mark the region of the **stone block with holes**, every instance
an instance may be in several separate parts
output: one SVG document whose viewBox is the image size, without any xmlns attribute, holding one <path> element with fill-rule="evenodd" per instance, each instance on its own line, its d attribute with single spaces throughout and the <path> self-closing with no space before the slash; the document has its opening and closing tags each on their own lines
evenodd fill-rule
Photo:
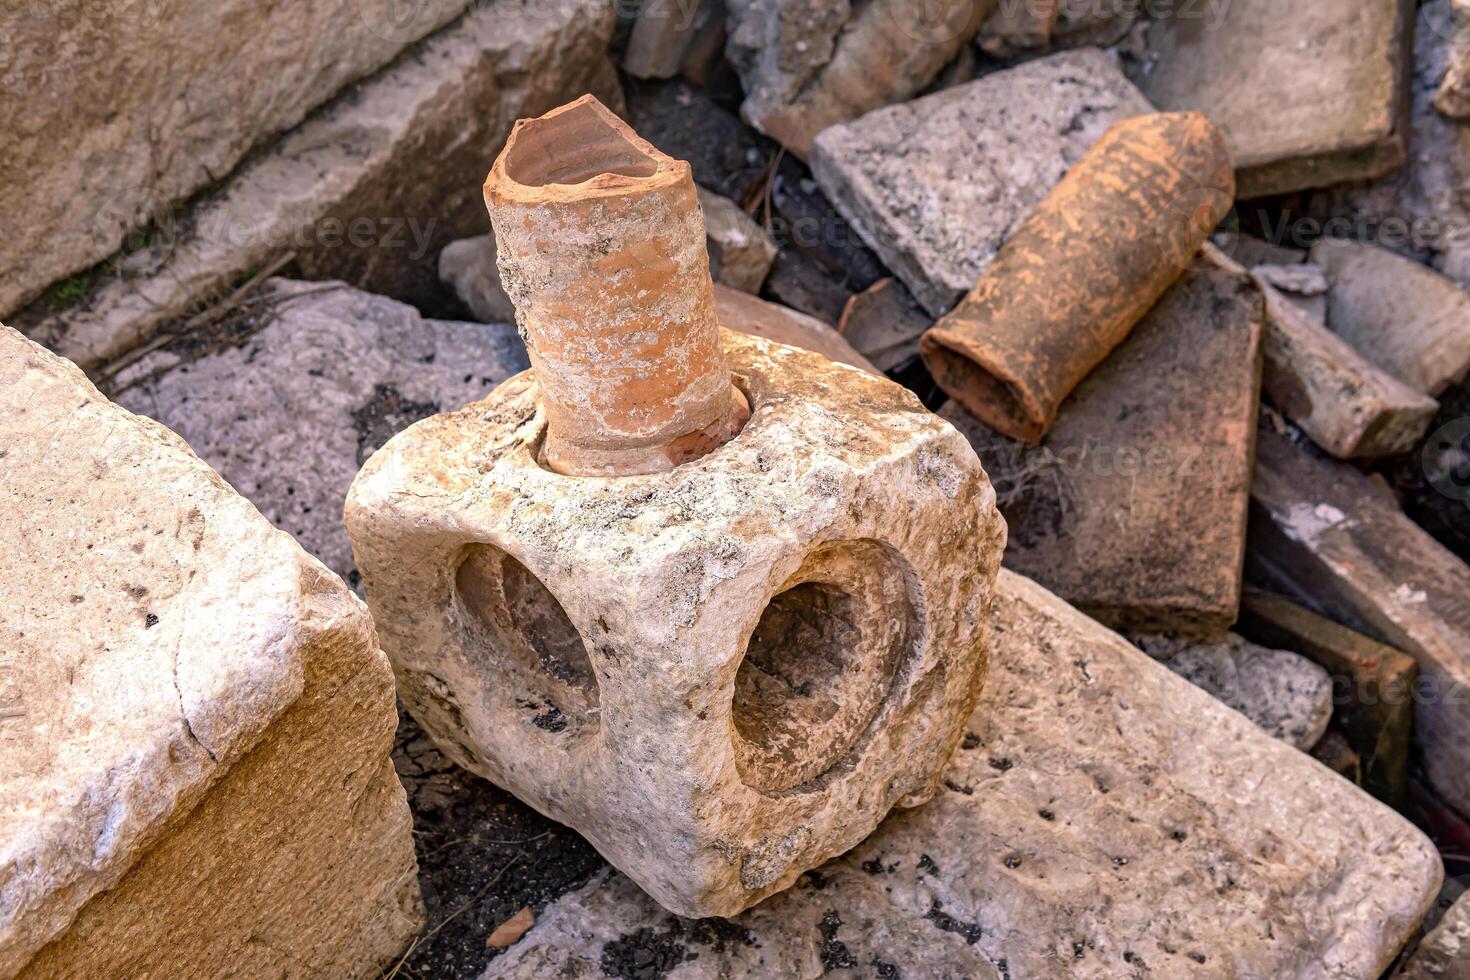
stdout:
<svg viewBox="0 0 1470 980">
<path fill-rule="evenodd" d="M 734 440 L 664 473 L 606 478 L 560 475 L 537 462 L 548 419 L 533 373 L 515 376 L 482 401 L 409 427 L 369 461 L 349 494 L 346 517 L 363 583 L 407 707 L 451 758 L 583 833 L 604 855 L 673 912 L 688 916 L 733 915 L 866 837 L 892 807 L 921 804 L 935 792 L 984 677 L 992 591 L 1006 532 L 987 479 L 965 438 L 893 383 L 808 352 L 727 331 L 722 335 L 735 386 L 749 400 L 752 416 Z"/>
</svg>

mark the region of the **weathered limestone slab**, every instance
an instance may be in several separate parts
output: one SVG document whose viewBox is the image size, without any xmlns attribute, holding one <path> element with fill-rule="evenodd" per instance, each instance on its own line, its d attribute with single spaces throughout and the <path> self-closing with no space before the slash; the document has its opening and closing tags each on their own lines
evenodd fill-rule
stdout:
<svg viewBox="0 0 1470 980">
<path fill-rule="evenodd" d="M 711 275 L 717 283 L 748 293 L 758 293 L 777 255 L 778 248 L 771 236 L 732 200 L 699 187 L 698 196 L 705 223 Z"/>
<path fill-rule="evenodd" d="M 1379 247 L 1340 239 L 1323 239 L 1312 249 L 1311 260 L 1323 267 L 1331 281 L 1326 325 L 1370 360 L 1414 389 L 1433 397 L 1470 375 L 1470 293 L 1432 269 Z"/>
<path fill-rule="evenodd" d="M 1252 580 L 1309 608 L 1405 652 L 1417 660 L 1421 674 L 1415 706 L 1415 740 L 1434 788 L 1461 812 L 1470 812 L 1470 605 L 1470 570 L 1376 491 L 1356 469 L 1325 458 L 1267 429 L 1261 430 L 1252 496 L 1248 559 Z"/>
<path fill-rule="evenodd" d="M 1239 631 L 1256 642 L 1301 653 L 1329 671 L 1334 677 L 1335 719 L 1363 763 L 1363 785 L 1378 798 L 1395 805 L 1403 800 L 1413 725 L 1413 695 L 1418 674 L 1417 663 L 1406 654 L 1318 615 L 1279 596 L 1248 588 L 1243 595 Z"/>
<path fill-rule="evenodd" d="M 1235 0 L 1211 8 L 1218 22 L 1209 26 L 1181 7 L 1174 15 L 1155 19 L 1148 35 L 1150 67 L 1138 84 L 1160 109 L 1202 111 L 1226 132 L 1236 166 L 1240 198 L 1245 199 L 1382 176 L 1402 165 L 1406 158 L 1408 86 L 1414 3 L 1410 0 Z"/>
<path fill-rule="evenodd" d="M 992 675 L 945 778 L 946 791 L 928 805 L 891 818 L 857 848 L 802 879 L 795 888 L 727 922 L 688 922 L 664 914 L 623 877 L 610 872 L 546 909 L 523 941 L 492 963 L 486 977 L 595 979 L 625 963 L 654 962 L 667 980 L 818 975 L 847 966 L 853 976 L 978 977 L 1372 977 L 1383 971 L 1434 899 L 1442 875 L 1437 854 L 1422 834 L 1401 817 L 1189 684 L 1032 582 L 1003 571 L 998 582 Z"/>
<path fill-rule="evenodd" d="M 1333 712 L 1333 690 L 1328 672 L 1306 658 L 1291 651 L 1265 648 L 1230 632 L 1221 641 L 1184 648 L 1163 661 L 1171 670 L 1246 716 L 1268 734 L 1304 752 L 1312 749 L 1325 734 Z"/>
<path fill-rule="evenodd" d="M 1047 57 L 907 103 L 885 108 L 824 132 L 815 143 L 811 165 L 822 189 L 865 241 L 935 317 L 945 314 L 975 283 L 1012 231 L 1040 203 L 1070 168 L 1114 122 L 1153 111 L 1146 99 L 1101 51 L 1086 49 Z"/>
<path fill-rule="evenodd" d="M 512 326 L 424 320 L 412 307 L 339 284 L 319 284 L 275 279 L 266 288 L 284 298 L 272 322 L 243 343 L 175 367 L 179 356 L 168 351 L 148 357 L 119 378 L 120 384 L 164 372 L 118 393 L 121 405 L 168 425 L 274 523 L 339 575 L 354 583 L 356 576 L 341 514 L 348 489 L 361 464 L 399 430 L 426 416 L 474 401 L 528 364 L 523 346 Z"/>
<path fill-rule="evenodd" d="M 1285 297 L 1258 271 L 1252 275 L 1266 302 L 1267 326 L 1264 341 L 1263 390 L 1276 408 L 1298 425 L 1320 446 L 1338 458 L 1371 458 L 1408 452 L 1418 444 L 1438 408 L 1438 403 L 1372 363 L 1295 302 Z M 1221 252 L 1207 247 L 1206 254 L 1227 269 L 1244 271 Z M 1278 269 L 1304 268 L 1308 266 L 1274 266 Z"/>
<path fill-rule="evenodd" d="M 1115 627 L 1137 632 L 1172 632 L 1203 638 L 1217 636 L 1234 622 L 1238 607 L 1260 374 L 1261 302 L 1249 279 L 1199 265 L 1174 286 L 1120 347 L 1076 388 L 1041 446 L 1027 446 L 990 430 L 952 402 L 940 411 L 967 435 L 994 483 L 1011 532 L 1004 564 L 1034 578 L 1091 615 Z"/>
<path fill-rule="evenodd" d="M 166 429 L 107 402 L 73 366 L 0 327 L 0 707 L 0 974 L 34 980 L 67 976 L 187 976 L 206 963 L 219 976 L 370 976 L 408 942 L 422 922 L 408 807 L 389 758 L 396 719 L 393 682 L 365 607 L 332 575 L 264 519 Z"/>
<path fill-rule="evenodd" d="M 819 353 L 835 362 L 850 365 L 879 376 L 883 373 L 851 346 L 843 336 L 826 323 L 795 310 L 717 284 L 715 288 L 716 310 L 721 324 L 730 329 Z"/>
<path fill-rule="evenodd" d="M 995 5 L 995 0 L 940 0 L 923 6 L 904 3 L 853 4 L 848 0 L 726 0 L 729 22 L 727 54 L 740 73 L 746 93 L 741 116 L 804 160 L 810 155 L 814 138 L 824 129 L 880 107 L 906 100 L 920 92 L 971 39 Z"/>
<path fill-rule="evenodd" d="M 1470 975 L 1470 897 L 1462 896 L 1445 914 L 1436 927 L 1427 934 L 1399 976 L 1403 980 L 1457 980 Z"/>
<path fill-rule="evenodd" d="M 725 353 L 753 413 L 738 437 L 667 472 L 605 480 L 563 476 L 537 463 L 548 416 L 529 372 L 504 383 L 484 402 L 413 425 L 367 462 L 350 493 L 345 516 L 366 592 L 396 669 L 403 701 L 447 756 L 576 829 L 665 906 L 696 915 L 730 915 L 791 885 L 803 872 L 862 841 L 893 806 L 914 806 L 932 797 L 980 689 L 988 647 L 989 604 L 1005 535 L 988 482 L 964 440 L 897 385 L 804 351 L 725 330 Z"/>
<path fill-rule="evenodd" d="M 1435 268 L 1463 285 L 1470 286 L 1470 208 L 1462 192 L 1470 178 L 1470 127 L 1446 119 L 1432 106 L 1435 94 L 1448 69 L 1455 26 L 1449 0 L 1429 0 L 1421 5 L 1414 33 L 1415 50 L 1408 164 L 1380 182 L 1343 188 L 1330 217 L 1347 219 L 1351 229 L 1361 220 L 1365 236 L 1378 229 L 1378 240 L 1402 252 L 1431 259 Z"/>
<path fill-rule="evenodd" d="M 486 231 L 479 189 L 486 168 L 517 117 L 539 112 L 591 89 L 614 105 L 617 82 L 605 53 L 613 23 L 613 9 L 601 0 L 574 0 L 537 7 L 534 14 L 518 0 L 490 0 L 423 42 L 415 54 L 336 99 L 231 176 L 222 189 L 178 216 L 172 232 L 143 252 L 119 259 L 121 278 L 104 277 L 83 301 L 58 311 L 37 303 L 15 323 L 23 332 L 89 370 L 150 338 L 163 324 L 188 314 L 250 274 L 294 251 L 296 270 L 309 279 L 339 279 L 412 302 L 431 301 L 440 294 L 435 258 L 442 245 Z"/>
<path fill-rule="evenodd" d="M 866 290 L 853 296 L 844 309 L 838 328 L 844 339 L 882 370 L 893 371 L 914 363 L 919 358 L 919 338 L 933 323 L 933 319 L 924 311 L 902 283 L 891 277 L 885 277 Z"/>
<path fill-rule="evenodd" d="M 7 4 L 0 11 L 0 30 L 7 52 L 3 83 L 10 96 L 0 102 L 0 131 L 6 132 L 6 178 L 0 182 L 0 212 L 6 215 L 7 233 L 0 245 L 0 317 L 9 314 L 53 282 L 86 269 L 118 249 L 128 234 L 230 171 L 254 146 L 289 128 L 347 84 L 385 65 L 408 45 L 459 15 L 470 5 L 466 0 L 430 0 L 404 8 L 376 0 L 351 4 L 317 0 L 265 6 L 248 0 L 202 5 L 183 0 L 76 4 Z"/>
</svg>

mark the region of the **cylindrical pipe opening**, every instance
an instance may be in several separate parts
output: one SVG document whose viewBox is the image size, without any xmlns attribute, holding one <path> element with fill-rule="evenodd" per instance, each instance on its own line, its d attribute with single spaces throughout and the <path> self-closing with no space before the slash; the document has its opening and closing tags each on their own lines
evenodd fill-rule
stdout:
<svg viewBox="0 0 1470 980">
<path fill-rule="evenodd" d="M 664 471 L 704 454 L 733 437 L 750 414 L 744 399 L 732 386 L 716 320 L 703 222 L 689 165 L 660 153 L 590 95 L 539 118 L 519 121 L 485 183 L 485 199 L 496 234 L 502 283 L 516 307 L 548 417 L 542 462 L 559 472 L 581 475 L 623 475 Z"/>
</svg>

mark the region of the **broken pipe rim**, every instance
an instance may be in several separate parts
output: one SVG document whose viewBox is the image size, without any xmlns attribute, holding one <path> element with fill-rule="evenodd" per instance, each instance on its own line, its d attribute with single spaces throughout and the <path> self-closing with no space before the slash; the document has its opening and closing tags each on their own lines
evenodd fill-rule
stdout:
<svg viewBox="0 0 1470 980">
<path fill-rule="evenodd" d="M 713 450 L 738 434 L 751 412 L 745 398 L 733 384 L 720 339 L 702 219 L 690 165 L 660 152 L 590 94 L 535 118 L 518 120 L 486 179 L 483 196 L 495 229 L 502 282 L 513 303 L 549 417 L 541 464 L 559 473 L 578 476 L 621 476 L 664 472 Z"/>
<path fill-rule="evenodd" d="M 1067 395 L 1121 342 L 1190 265 L 1196 253 L 1233 204 L 1235 189 L 1233 168 L 1223 134 L 1201 113 L 1153 113 L 1117 123 L 1079 160 L 1006 243 L 969 293 L 920 338 L 920 352 L 937 385 L 986 425 L 1013 438 L 1037 443 L 1047 433 Z"/>
</svg>

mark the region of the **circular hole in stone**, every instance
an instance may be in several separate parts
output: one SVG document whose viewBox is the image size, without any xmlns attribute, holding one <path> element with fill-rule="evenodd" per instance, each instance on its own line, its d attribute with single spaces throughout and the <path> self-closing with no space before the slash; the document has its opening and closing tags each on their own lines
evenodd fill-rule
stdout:
<svg viewBox="0 0 1470 980">
<path fill-rule="evenodd" d="M 889 549 L 872 540 L 824 545 L 808 556 L 799 570 L 768 603 L 753 631 L 736 675 L 732 718 L 737 769 L 744 783 L 764 793 L 778 793 L 804 786 L 856 757 L 863 736 L 892 691 L 897 670 L 918 629 L 907 576 L 901 561 Z"/>
<path fill-rule="evenodd" d="M 483 668 L 505 674 L 516 704 L 531 723 L 546 731 L 560 732 L 595 724 L 599 689 L 594 670 L 581 637 L 557 598 L 526 566 L 507 553 L 486 544 L 471 547 L 456 572 L 456 584 L 468 628 L 464 646 Z"/>
</svg>

